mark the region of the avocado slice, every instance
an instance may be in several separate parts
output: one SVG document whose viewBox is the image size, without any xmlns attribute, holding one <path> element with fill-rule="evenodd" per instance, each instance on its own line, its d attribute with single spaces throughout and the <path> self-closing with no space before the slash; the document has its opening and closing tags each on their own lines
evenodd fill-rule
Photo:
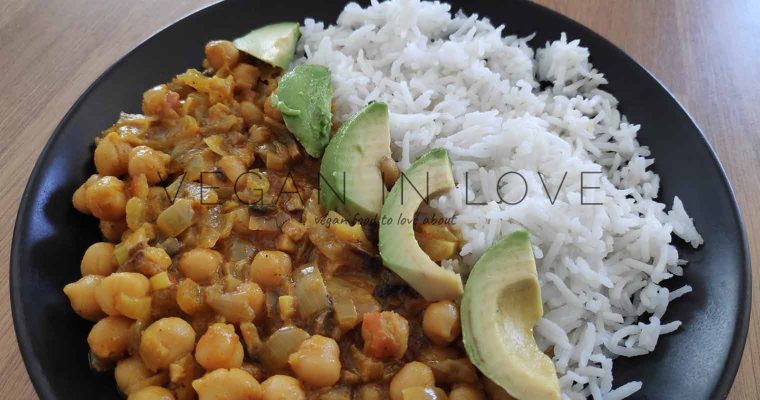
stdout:
<svg viewBox="0 0 760 400">
<path fill-rule="evenodd" d="M 541 295 L 533 253 L 528 233 L 524 231 L 518 231 L 500 239 L 485 252 L 474 266 L 468 278 L 461 305 L 461 316 L 463 340 L 467 354 L 474 365 L 485 375 L 517 399 L 546 400 L 560 400 L 560 388 L 555 368 L 550 358 L 537 347 L 533 334 L 533 328 L 543 314 Z"/>
<path fill-rule="evenodd" d="M 293 59 L 297 43 L 300 37 L 300 27 L 299 23 L 293 22 L 285 22 L 267 25 L 254 30 L 245 35 L 234 40 L 233 43 L 237 49 L 253 56 L 272 65 L 285 69 L 287 68 Z"/>
<path fill-rule="evenodd" d="M 423 196 L 439 194 L 452 189 L 455 185 L 447 150 L 440 148 L 436 148 L 421 156 L 395 183 L 382 207 L 379 234 L 379 250 L 384 265 L 392 270 L 429 301 L 458 299 L 463 293 L 463 285 L 459 275 L 436 264 L 421 248 L 415 237 L 412 222 L 416 211 L 423 200 Z"/>
<path fill-rule="evenodd" d="M 384 158 L 391 156 L 388 106 L 381 102 L 374 102 L 369 104 L 345 122 L 330 141 L 325 150 L 320 169 L 321 178 L 326 185 L 321 185 L 320 194 L 322 203 L 326 209 L 337 211 L 349 220 L 353 220 L 357 217 L 368 219 L 376 219 L 381 211 L 385 189 L 379 165 Z"/>
<path fill-rule="evenodd" d="M 329 135 L 332 124 L 332 115 L 331 108 L 332 96 L 331 75 L 328 68 L 320 65 L 312 64 L 301 64 L 283 76 L 280 81 L 277 89 L 271 97 L 272 106 L 281 111 L 286 126 L 303 146 L 307 153 L 316 158 L 321 156 L 329 140 Z"/>
</svg>

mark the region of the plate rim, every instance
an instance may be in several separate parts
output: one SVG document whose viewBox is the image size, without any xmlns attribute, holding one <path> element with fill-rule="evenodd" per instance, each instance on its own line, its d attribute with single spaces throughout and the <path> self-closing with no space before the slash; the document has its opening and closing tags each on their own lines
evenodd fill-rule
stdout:
<svg viewBox="0 0 760 400">
<path fill-rule="evenodd" d="M 48 157 L 61 134 L 62 127 L 68 122 L 71 116 L 97 85 L 107 78 L 111 73 L 138 49 L 181 21 L 193 16 L 198 16 L 222 5 L 225 1 L 219 0 L 189 12 L 156 30 L 145 39 L 132 47 L 108 67 L 89 85 L 69 108 L 53 130 L 37 158 L 25 185 L 17 210 L 10 249 L 9 272 L 9 287 L 12 319 L 17 346 L 20 352 L 25 368 L 36 393 L 42 399 L 50 399 L 57 398 L 41 367 L 31 352 L 30 337 L 26 323 L 26 317 L 19 307 L 22 302 L 20 289 L 21 285 L 19 271 L 21 267 L 19 260 L 21 231 L 27 226 L 21 224 L 30 214 L 29 199 L 41 172 L 41 160 Z M 726 398 L 732 387 L 742 360 L 749 330 L 752 304 L 752 277 L 751 256 L 743 214 L 728 176 L 713 147 L 700 127 L 689 112 L 667 86 L 633 57 L 602 35 L 583 24 L 565 15 L 540 4 L 525 0 L 510 0 L 552 15 L 597 41 L 613 50 L 617 55 L 628 59 L 633 65 L 655 81 L 678 107 L 699 134 L 699 136 L 720 176 L 722 182 L 728 190 L 732 213 L 739 222 L 738 231 L 741 242 L 739 258 L 743 261 L 743 300 L 739 306 L 738 316 L 727 358 L 722 368 L 720 377 L 713 389 L 712 397 Z"/>
</svg>

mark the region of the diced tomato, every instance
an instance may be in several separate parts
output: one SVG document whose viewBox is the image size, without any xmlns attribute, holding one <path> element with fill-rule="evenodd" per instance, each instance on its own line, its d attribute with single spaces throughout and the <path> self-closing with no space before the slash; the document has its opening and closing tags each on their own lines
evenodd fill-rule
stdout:
<svg viewBox="0 0 760 400">
<path fill-rule="evenodd" d="M 409 325 L 407 320 L 397 313 L 390 311 L 374 312 L 366 313 L 363 318 L 362 329 L 362 337 L 364 341 L 364 352 L 369 355 L 376 358 L 401 358 L 407 350 L 409 331 Z"/>
</svg>

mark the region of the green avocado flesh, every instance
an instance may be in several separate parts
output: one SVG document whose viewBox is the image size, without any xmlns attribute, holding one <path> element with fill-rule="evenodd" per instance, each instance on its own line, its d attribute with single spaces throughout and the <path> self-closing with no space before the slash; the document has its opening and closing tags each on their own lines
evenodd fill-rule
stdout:
<svg viewBox="0 0 760 400">
<path fill-rule="evenodd" d="M 452 271 L 443 268 L 434 262 L 430 258 L 420 247 L 415 237 L 413 227 L 413 218 L 424 197 L 436 195 L 453 189 L 455 185 L 447 151 L 438 147 L 430 151 L 418 159 L 396 182 L 382 207 L 379 234 L 379 248 L 383 264 L 397 274 L 425 298 L 430 301 L 457 299 L 463 294 L 463 286 L 460 276 Z"/>
<path fill-rule="evenodd" d="M 279 67 L 286 70 L 293 58 L 300 35 L 300 27 L 299 23 L 293 22 L 284 22 L 272 24 L 256 29 L 241 37 L 234 40 L 233 42 L 236 48 L 272 65 Z"/>
<path fill-rule="evenodd" d="M 331 75 L 329 69 L 321 65 L 309 64 L 303 64 L 296 67 L 281 78 L 277 89 L 271 98 L 272 105 L 281 112 L 286 126 L 303 146 L 307 153 L 316 158 L 321 157 L 328 142 L 332 123 L 331 103 L 332 99 Z"/>
<path fill-rule="evenodd" d="M 560 400 L 560 390 L 555 368 L 550 358 L 537 347 L 533 334 L 533 328 L 543 315 L 542 301 L 533 252 L 528 233 L 524 231 L 517 231 L 498 240 L 485 252 L 474 266 L 468 278 L 461 305 L 461 321 L 464 346 L 471 361 L 481 372 L 518 400 Z"/>
<path fill-rule="evenodd" d="M 328 144 L 321 162 L 320 173 L 320 195 L 323 206 L 328 210 L 335 210 L 351 221 L 357 218 L 376 219 L 381 211 L 385 189 L 379 165 L 382 160 L 391 155 L 390 146 L 389 114 L 387 104 L 379 102 L 373 102 L 366 106 L 344 123 Z"/>
</svg>

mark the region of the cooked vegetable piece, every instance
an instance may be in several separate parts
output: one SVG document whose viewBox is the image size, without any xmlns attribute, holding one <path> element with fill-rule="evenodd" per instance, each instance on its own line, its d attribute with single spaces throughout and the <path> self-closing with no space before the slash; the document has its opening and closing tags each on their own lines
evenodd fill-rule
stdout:
<svg viewBox="0 0 760 400">
<path fill-rule="evenodd" d="M 381 309 L 380 305 L 367 287 L 356 284 L 349 280 L 334 276 L 326 279 L 326 286 L 332 302 L 335 319 L 339 327 L 347 331 L 361 323 L 365 313 L 379 311 Z"/>
<path fill-rule="evenodd" d="M 377 381 L 383 379 L 384 370 L 384 366 L 383 362 L 379 360 L 367 355 L 356 347 L 352 345 L 349 350 L 350 359 L 354 366 L 362 381 L 366 382 Z"/>
<path fill-rule="evenodd" d="M 151 289 L 154 291 L 165 289 L 175 284 L 175 282 L 171 276 L 165 271 L 163 271 L 155 275 L 150 278 Z"/>
<path fill-rule="evenodd" d="M 167 236 L 177 236 L 192 225 L 195 214 L 190 200 L 186 199 L 178 199 L 170 207 L 166 209 L 158 216 L 157 223 L 158 228 Z"/>
<path fill-rule="evenodd" d="M 392 311 L 385 311 L 383 312 L 373 312 L 365 314 L 363 318 L 361 334 L 364 341 L 364 350 L 368 355 L 378 358 L 394 358 L 399 359 L 405 354 L 408 346 L 409 328 L 409 323 L 404 317 Z"/>
<path fill-rule="evenodd" d="M 330 301 L 325 283 L 319 270 L 315 265 L 307 264 L 296 271 L 294 279 L 296 304 L 300 317 L 307 320 L 326 310 L 330 307 Z"/>
<path fill-rule="evenodd" d="M 366 254 L 376 254 L 375 246 L 369 240 L 364 232 L 361 225 L 358 221 L 352 225 L 341 215 L 333 211 L 328 211 L 327 220 L 331 221 L 328 228 L 338 239 L 347 243 Z"/>
<path fill-rule="evenodd" d="M 280 319 L 287 322 L 293 318 L 296 313 L 295 302 L 295 297 L 288 295 L 278 296 L 278 307 Z"/>
<path fill-rule="evenodd" d="M 288 366 L 288 359 L 291 354 L 297 351 L 303 341 L 309 338 L 309 334 L 300 328 L 291 326 L 284 327 L 274 332 L 264 343 L 259 353 L 259 357 L 264 365 L 271 370 L 281 370 Z"/>
<path fill-rule="evenodd" d="M 240 324 L 240 330 L 244 341 L 247 354 L 252 358 L 256 357 L 263 344 L 260 338 L 257 327 L 251 322 L 244 322 Z"/>
</svg>

